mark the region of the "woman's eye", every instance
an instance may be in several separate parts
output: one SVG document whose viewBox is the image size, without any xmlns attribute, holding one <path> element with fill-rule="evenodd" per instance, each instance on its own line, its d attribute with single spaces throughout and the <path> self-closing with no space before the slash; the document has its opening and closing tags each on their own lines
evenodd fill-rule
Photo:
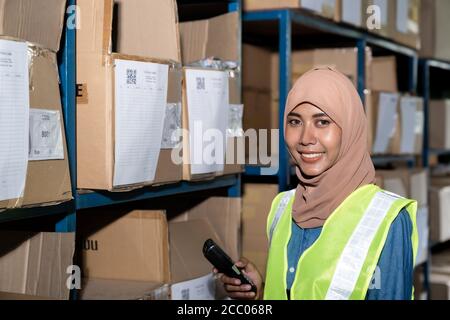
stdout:
<svg viewBox="0 0 450 320">
<path fill-rule="evenodd" d="M 328 126 L 331 122 L 328 120 L 318 120 L 317 124 L 318 124 L 319 127 L 324 127 Z"/>
<path fill-rule="evenodd" d="M 290 125 L 293 126 L 297 126 L 301 125 L 301 121 L 297 119 L 291 119 L 289 122 Z"/>
</svg>

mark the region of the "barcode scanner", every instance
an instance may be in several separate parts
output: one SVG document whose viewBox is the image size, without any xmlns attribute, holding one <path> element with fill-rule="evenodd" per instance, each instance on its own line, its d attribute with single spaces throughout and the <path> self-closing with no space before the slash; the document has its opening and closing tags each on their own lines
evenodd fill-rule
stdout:
<svg viewBox="0 0 450 320">
<path fill-rule="evenodd" d="M 241 281 L 241 285 L 248 284 L 252 287 L 250 291 L 254 292 L 256 295 L 257 291 L 256 286 L 251 279 L 248 278 L 235 264 L 232 260 L 211 238 L 205 241 L 203 248 L 203 253 L 205 257 L 219 272 L 224 274 L 229 277 L 238 279 Z"/>
</svg>

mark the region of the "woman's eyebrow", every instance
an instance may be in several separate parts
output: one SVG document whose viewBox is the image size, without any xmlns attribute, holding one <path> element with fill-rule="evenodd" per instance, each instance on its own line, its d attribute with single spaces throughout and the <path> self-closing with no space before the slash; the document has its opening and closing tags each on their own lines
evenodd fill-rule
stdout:
<svg viewBox="0 0 450 320">
<path fill-rule="evenodd" d="M 315 118 L 328 117 L 328 115 L 324 113 L 317 113 L 319 114 L 315 114 L 311 117 Z"/>
<path fill-rule="evenodd" d="M 297 113 L 293 112 L 291 112 L 288 114 L 288 118 L 290 116 L 295 116 L 301 118 L 301 115 Z"/>
</svg>

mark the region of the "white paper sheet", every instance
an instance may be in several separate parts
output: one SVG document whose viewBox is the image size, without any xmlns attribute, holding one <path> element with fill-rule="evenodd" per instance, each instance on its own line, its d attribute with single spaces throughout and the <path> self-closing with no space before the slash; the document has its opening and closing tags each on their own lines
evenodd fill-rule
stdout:
<svg viewBox="0 0 450 320">
<path fill-rule="evenodd" d="M 409 11 L 409 5 L 408 0 L 397 0 L 397 7 L 396 26 L 398 31 L 402 33 L 407 33 L 408 31 L 408 26 L 409 14 L 408 9 Z"/>
<path fill-rule="evenodd" d="M 386 26 L 388 22 L 388 6 L 387 1 L 389 0 L 374 0 L 374 5 L 378 6 L 380 8 L 381 20 L 381 24 L 382 26 Z"/>
<path fill-rule="evenodd" d="M 186 80 L 188 111 L 191 174 L 201 174 L 222 171 L 224 168 L 226 144 L 226 132 L 228 124 L 229 95 L 228 78 L 228 72 L 205 70 L 186 70 Z"/>
<path fill-rule="evenodd" d="M 415 142 L 416 134 L 415 136 L 416 122 L 417 98 L 413 97 L 402 97 L 400 102 L 400 106 L 402 115 L 402 125 L 401 144 L 400 151 L 401 153 L 412 154 L 414 153 L 415 146 Z"/>
<path fill-rule="evenodd" d="M 153 181 L 155 177 L 157 164 L 159 157 L 166 106 L 168 86 L 168 65 L 122 60 L 116 60 L 115 77 L 115 160 L 113 186 L 119 186 Z"/>
<path fill-rule="evenodd" d="M 397 117 L 397 112 L 398 94 L 382 93 L 381 92 L 379 100 L 378 112 L 377 127 L 376 136 L 373 148 L 373 153 L 377 154 L 386 153 L 389 145 L 390 139 L 395 128 L 396 121 Z"/>
<path fill-rule="evenodd" d="M 29 84 L 27 50 L 27 44 L 13 41 L 0 40 L 0 200 L 14 199 L 22 197 L 25 184 L 28 160 L 29 138 Z"/>
<path fill-rule="evenodd" d="M 323 0 L 302 0 L 301 3 L 302 8 L 305 8 L 320 13 L 322 8 L 323 2 Z"/>
<path fill-rule="evenodd" d="M 353 24 L 359 26 L 361 26 L 362 18 L 362 0 L 343 0 L 342 7 L 342 20 L 345 22 Z"/>
<path fill-rule="evenodd" d="M 30 108 L 30 141 L 29 160 L 49 160 L 64 159 L 63 141 L 61 127 L 61 119 L 60 112 L 55 110 L 48 110 L 36 109 Z"/>
</svg>

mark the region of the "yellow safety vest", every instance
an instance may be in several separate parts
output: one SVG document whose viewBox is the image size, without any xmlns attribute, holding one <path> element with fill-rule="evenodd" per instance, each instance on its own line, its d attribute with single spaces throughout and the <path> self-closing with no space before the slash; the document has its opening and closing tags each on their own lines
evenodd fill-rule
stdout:
<svg viewBox="0 0 450 320">
<path fill-rule="evenodd" d="M 406 208 L 412 221 L 413 229 L 411 238 L 413 250 L 413 258 L 415 262 L 418 245 L 418 236 L 416 222 L 417 201 L 406 199 L 392 193 L 385 191 L 374 185 L 367 185 L 358 189 L 345 199 L 326 221 L 319 237 L 314 244 L 303 253 L 299 260 L 290 294 L 292 300 L 364 300 L 387 237 L 391 224 L 402 209 Z M 267 223 L 267 233 L 269 240 L 269 248 L 264 295 L 264 299 L 271 300 L 282 300 L 287 299 L 287 290 L 286 278 L 288 270 L 287 245 L 291 237 L 292 213 L 292 205 L 294 200 L 295 190 L 291 190 L 280 194 L 274 199 Z"/>
</svg>

